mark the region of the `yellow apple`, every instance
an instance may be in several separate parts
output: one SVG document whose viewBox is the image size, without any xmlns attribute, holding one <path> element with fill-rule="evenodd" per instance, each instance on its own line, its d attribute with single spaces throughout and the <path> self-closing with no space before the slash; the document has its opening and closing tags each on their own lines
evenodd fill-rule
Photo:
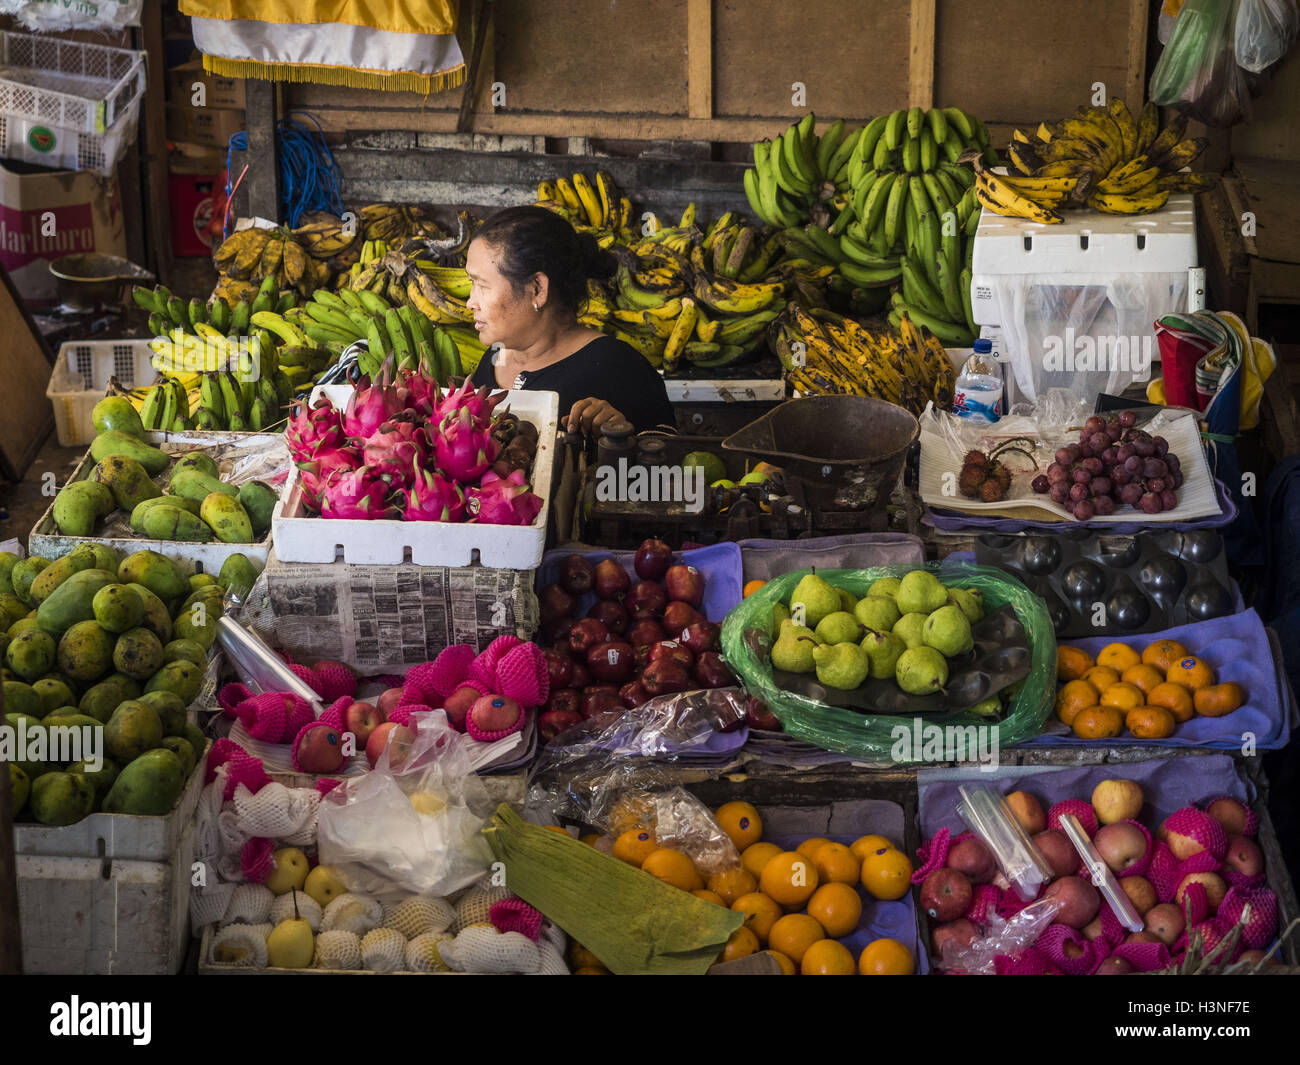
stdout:
<svg viewBox="0 0 1300 1065">
<path fill-rule="evenodd" d="M 307 874 L 303 887 L 304 892 L 318 903 L 323 909 L 337 896 L 347 893 L 347 888 L 337 877 L 329 866 L 317 866 Z"/>
<path fill-rule="evenodd" d="M 1095 788 L 1090 798 L 1099 822 L 1104 825 L 1124 820 L 1136 820 L 1141 810 L 1144 796 L 1140 785 L 1135 781 L 1124 779 L 1109 779 L 1101 781 Z"/>
<path fill-rule="evenodd" d="M 304 853 L 296 848 L 282 848 L 274 852 L 272 856 L 274 867 L 264 884 L 277 896 L 293 890 L 302 890 L 309 872 L 309 863 Z"/>
</svg>

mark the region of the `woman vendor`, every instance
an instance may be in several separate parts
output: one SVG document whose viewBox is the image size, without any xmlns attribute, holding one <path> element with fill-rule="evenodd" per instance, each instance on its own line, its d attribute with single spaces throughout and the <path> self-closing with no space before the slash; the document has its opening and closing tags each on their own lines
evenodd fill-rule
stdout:
<svg viewBox="0 0 1300 1065">
<path fill-rule="evenodd" d="M 467 252 L 467 271 L 473 285 L 467 302 L 481 341 L 490 347 L 471 377 L 474 385 L 557 392 L 561 428 L 594 436 L 609 422 L 626 419 L 638 431 L 673 427 L 674 415 L 662 378 L 640 353 L 624 342 L 581 325 L 576 317 L 587 295 L 587 280 L 611 278 L 618 264 L 613 255 L 601 249 L 590 234 L 579 234 L 565 219 L 539 206 L 505 208 L 492 216 L 476 234 Z"/>
</svg>

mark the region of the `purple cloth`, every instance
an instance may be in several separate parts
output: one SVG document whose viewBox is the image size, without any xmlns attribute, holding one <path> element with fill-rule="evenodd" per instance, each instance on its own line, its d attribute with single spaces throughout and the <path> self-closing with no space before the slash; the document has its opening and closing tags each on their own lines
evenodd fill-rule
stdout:
<svg viewBox="0 0 1300 1065">
<path fill-rule="evenodd" d="M 864 569 L 884 565 L 923 565 L 925 560 L 924 544 L 918 537 L 901 533 L 877 533 L 873 534 L 848 534 L 796 540 L 747 539 L 739 542 L 744 566 L 744 580 L 769 579 L 796 568 L 814 566 L 820 569 Z"/>
</svg>

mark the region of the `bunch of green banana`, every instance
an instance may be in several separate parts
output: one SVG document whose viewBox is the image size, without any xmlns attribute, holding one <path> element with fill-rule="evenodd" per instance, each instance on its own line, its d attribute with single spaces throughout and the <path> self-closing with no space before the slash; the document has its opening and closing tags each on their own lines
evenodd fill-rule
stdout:
<svg viewBox="0 0 1300 1065">
<path fill-rule="evenodd" d="M 1054 124 L 1041 123 L 1031 135 L 1014 129 L 1008 148 L 1011 176 L 980 174 L 979 183 L 981 202 L 995 213 L 1050 223 L 1063 221 L 1054 208 L 1062 206 L 1090 206 L 1105 213 L 1131 215 L 1148 213 L 1162 208 L 1172 192 L 1203 192 L 1218 182 L 1216 175 L 1182 172 L 1205 150 L 1205 138 L 1186 138 L 1187 116 L 1177 115 L 1161 132 L 1157 107 L 1147 101 L 1136 120 L 1123 100 L 1113 96 L 1105 106 L 1080 106 L 1072 116 Z"/>
<path fill-rule="evenodd" d="M 293 397 L 292 383 L 281 370 L 269 376 L 261 376 L 256 381 L 239 379 L 232 371 L 204 374 L 200 388 L 200 403 L 194 414 L 195 427 L 202 430 L 261 431 L 271 428 L 284 419 L 283 409 Z"/>
<path fill-rule="evenodd" d="M 602 247 L 608 248 L 616 243 L 630 244 L 634 239 L 637 227 L 631 203 L 622 193 L 612 176 L 603 170 L 596 170 L 594 181 L 581 172 L 576 172 L 570 177 L 561 176 L 553 181 L 543 181 L 538 184 L 536 204 L 562 215 L 578 230 L 592 233 Z"/>
<path fill-rule="evenodd" d="M 178 432 L 196 428 L 196 423 L 191 415 L 191 400 L 199 397 L 188 390 L 179 378 L 170 378 L 146 389 L 137 407 L 143 429 Z M 128 398 L 137 406 L 137 393 L 130 393 Z"/>
<path fill-rule="evenodd" d="M 196 297 L 184 302 L 165 286 L 159 285 L 152 289 L 137 285 L 132 288 L 132 298 L 137 305 L 149 312 L 149 326 L 156 335 L 168 333 L 177 328 L 193 335 L 201 335 L 199 325 L 207 325 L 222 335 L 243 335 L 247 333 L 251 314 L 258 311 L 284 311 L 296 305 L 299 299 L 295 292 L 278 293 L 273 279 L 266 279 L 256 290 L 251 299 L 232 303 L 219 296 L 206 303 Z"/>
</svg>

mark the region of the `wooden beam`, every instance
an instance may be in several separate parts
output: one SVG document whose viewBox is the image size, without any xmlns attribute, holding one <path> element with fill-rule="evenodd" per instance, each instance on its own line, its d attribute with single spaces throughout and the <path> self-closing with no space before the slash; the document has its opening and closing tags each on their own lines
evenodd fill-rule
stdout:
<svg viewBox="0 0 1300 1065">
<path fill-rule="evenodd" d="M 146 53 L 147 73 L 151 85 L 145 95 L 140 125 L 140 151 L 144 166 L 144 196 L 146 204 L 146 264 L 163 284 L 170 284 L 173 265 L 170 203 L 165 126 L 164 62 L 162 18 L 162 4 L 156 0 L 147 0 L 142 9 L 142 47 Z"/>
<path fill-rule="evenodd" d="M 1146 98 L 1146 74 L 1148 21 L 1150 4 L 1145 0 L 1129 0 L 1128 53 L 1126 83 L 1123 87 L 1123 98 L 1136 116 Z"/>
<path fill-rule="evenodd" d="M 713 118 L 713 41 L 712 0 L 688 0 L 687 7 L 688 97 L 688 113 L 692 119 Z"/>
<path fill-rule="evenodd" d="M 934 105 L 934 68 L 935 58 L 936 0 L 910 0 L 908 83 L 908 107 L 920 107 L 927 110 Z"/>
<path fill-rule="evenodd" d="M 488 0 L 477 0 L 473 13 L 471 27 L 472 34 L 470 55 L 467 64 L 457 125 L 457 132 L 465 133 L 472 130 L 474 121 L 474 107 L 484 51 L 484 43 L 487 37 L 494 7 Z"/>
<path fill-rule="evenodd" d="M 279 143 L 276 134 L 280 110 L 278 85 L 266 80 L 248 79 L 246 87 L 245 125 L 248 147 L 243 158 L 251 164 L 242 184 L 247 194 L 248 212 L 250 216 L 266 218 L 276 222 L 280 222 L 281 186 Z M 457 118 L 453 113 L 449 118 L 453 129 Z"/>
</svg>

